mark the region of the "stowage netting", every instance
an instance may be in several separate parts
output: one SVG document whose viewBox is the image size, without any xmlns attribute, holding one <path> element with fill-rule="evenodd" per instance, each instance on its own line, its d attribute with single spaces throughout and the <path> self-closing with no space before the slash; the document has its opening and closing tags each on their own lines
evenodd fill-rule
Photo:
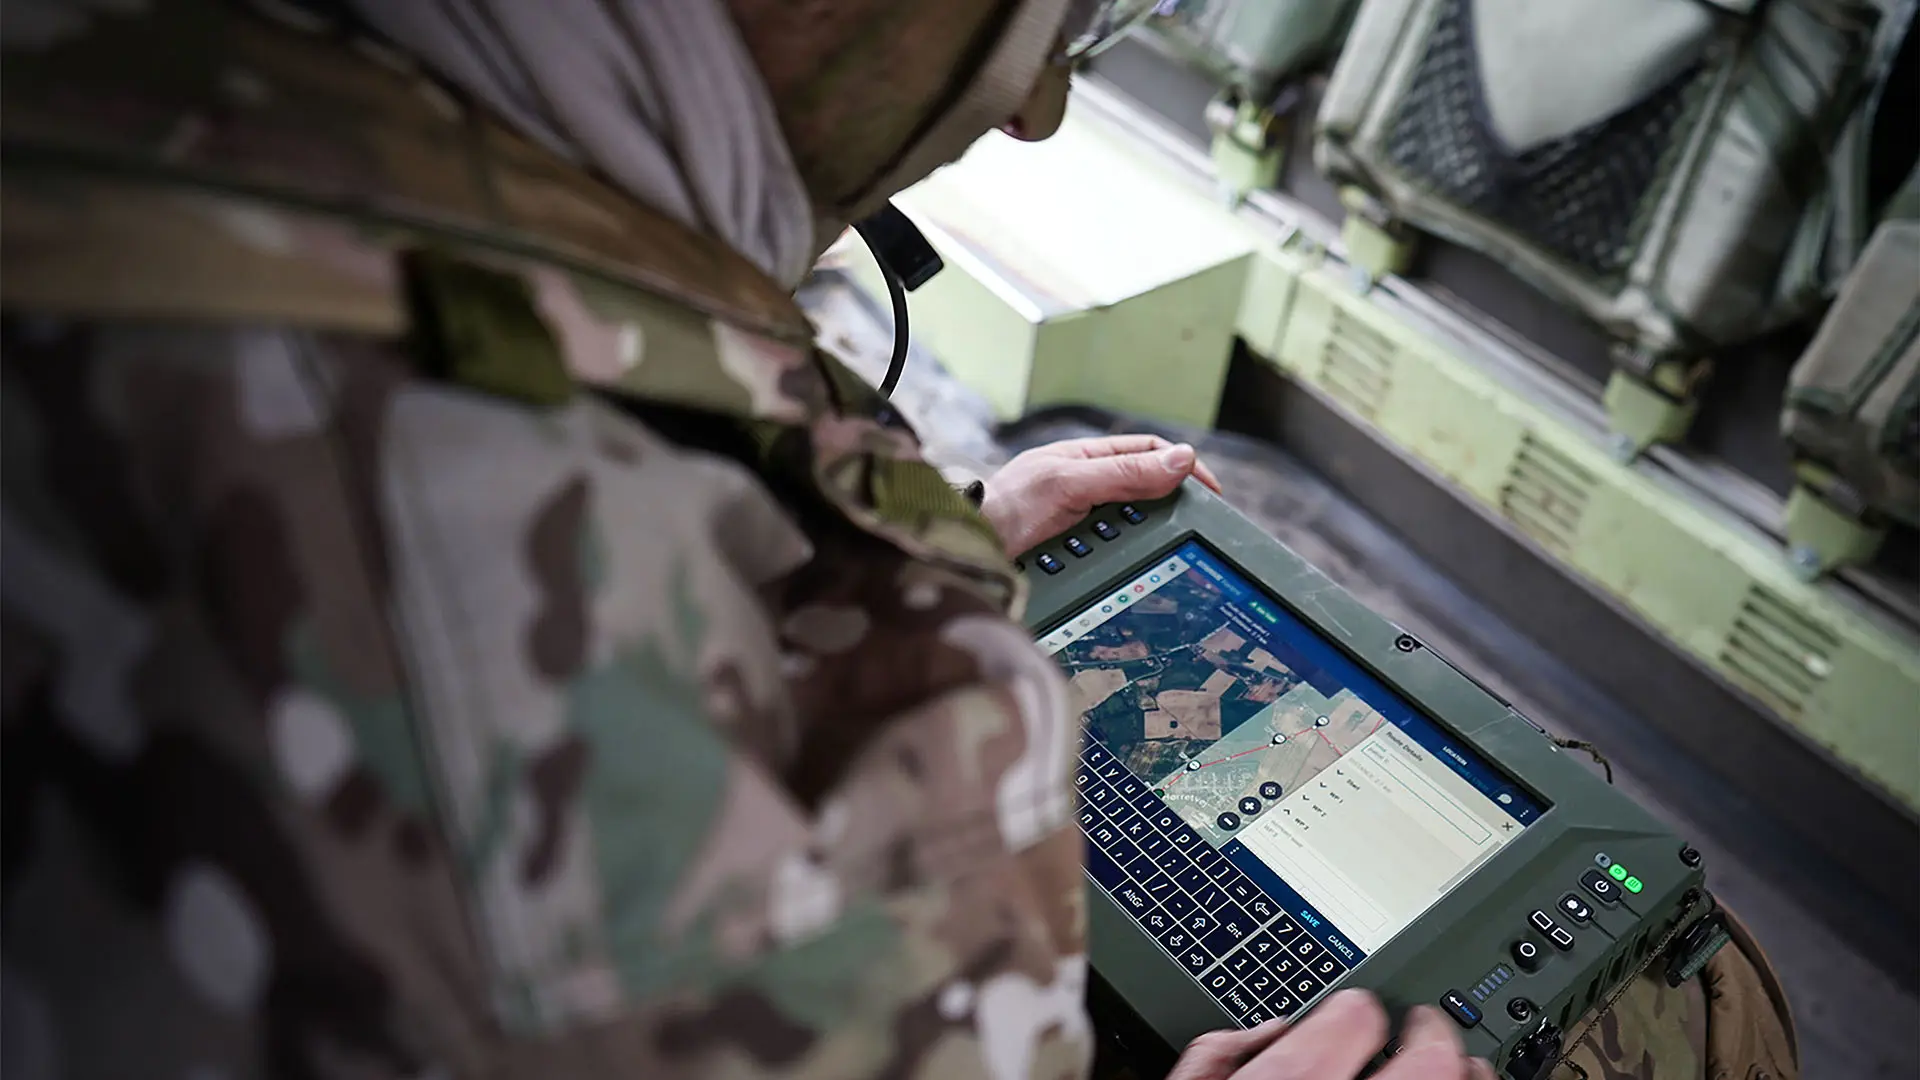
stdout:
<svg viewBox="0 0 1920 1080">
<path fill-rule="evenodd" d="M 1617 277 L 1632 259 L 1642 207 L 1654 192 L 1662 163 L 1681 133 L 1702 79 L 1699 64 L 1687 69 L 1629 107 L 1593 125 L 1519 153 L 1508 148 L 1492 127 L 1474 47 L 1468 0 L 1445 0 L 1423 55 L 1392 122 L 1387 147 L 1389 162 L 1407 179 L 1469 210 L 1510 228 L 1534 244 L 1605 281 Z"/>
</svg>

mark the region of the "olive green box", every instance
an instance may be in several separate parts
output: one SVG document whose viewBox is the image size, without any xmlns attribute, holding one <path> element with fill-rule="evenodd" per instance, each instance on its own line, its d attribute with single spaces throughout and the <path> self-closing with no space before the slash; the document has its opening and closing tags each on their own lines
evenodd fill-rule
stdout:
<svg viewBox="0 0 1920 1080">
<path fill-rule="evenodd" d="M 947 267 L 909 297 L 911 330 L 962 382 L 985 395 L 1004 421 L 1050 403 L 1088 404 L 1180 424 L 1210 428 L 1216 413 L 1254 242 L 1217 206 L 1165 172 L 1150 156 L 1100 133 L 1071 110 L 1059 134 L 1045 143 L 1025 144 L 996 133 L 980 141 L 964 158 L 896 197 L 895 203 L 921 227 Z M 846 256 L 856 281 L 886 309 L 886 293 L 870 254 L 854 250 Z"/>
</svg>

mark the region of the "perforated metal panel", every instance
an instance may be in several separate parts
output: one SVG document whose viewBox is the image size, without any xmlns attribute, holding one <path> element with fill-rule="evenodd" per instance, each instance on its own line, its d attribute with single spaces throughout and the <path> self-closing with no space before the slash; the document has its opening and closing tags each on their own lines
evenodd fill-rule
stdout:
<svg viewBox="0 0 1920 1080">
<path fill-rule="evenodd" d="M 1361 322 L 1336 312 L 1324 348 L 1319 380 L 1327 390 L 1363 416 L 1373 418 L 1384 402 L 1391 387 L 1392 371 L 1397 349 L 1387 337 Z"/>
<path fill-rule="evenodd" d="M 1832 656 L 1839 644 L 1831 631 L 1799 612 L 1763 586 L 1755 585 L 1748 591 L 1719 656 L 1724 670 L 1736 681 L 1787 717 L 1800 717 L 1806 703 L 1832 671 Z"/>
<path fill-rule="evenodd" d="M 1563 427 L 1552 414 L 1503 389 L 1446 342 L 1400 329 L 1371 293 L 1358 293 L 1344 268 L 1320 264 L 1321 255 L 1271 254 L 1271 259 L 1298 268 L 1285 323 L 1271 358 L 1309 391 L 1373 426 L 1382 438 L 1452 482 L 1463 497 L 1492 510 L 1572 574 L 1594 585 L 1696 659 L 1912 808 L 1920 808 L 1920 735 L 1912 725 L 1886 725 L 1887 711 L 1920 696 L 1920 658 L 1910 634 L 1849 614 L 1849 608 L 1820 585 L 1796 580 L 1776 547 L 1701 511 L 1670 486 L 1613 460 L 1590 436 Z M 1354 400 L 1368 397 L 1354 361 L 1369 335 L 1355 332 L 1361 325 L 1391 345 L 1391 387 L 1369 418 Z M 1337 355 L 1341 373 L 1328 376 L 1329 360 Z"/>
<path fill-rule="evenodd" d="M 1575 544 L 1583 515 L 1596 481 L 1591 473 L 1529 431 L 1525 433 L 1500 492 L 1500 506 L 1504 515 L 1522 530 L 1556 551 L 1564 552 Z"/>
</svg>

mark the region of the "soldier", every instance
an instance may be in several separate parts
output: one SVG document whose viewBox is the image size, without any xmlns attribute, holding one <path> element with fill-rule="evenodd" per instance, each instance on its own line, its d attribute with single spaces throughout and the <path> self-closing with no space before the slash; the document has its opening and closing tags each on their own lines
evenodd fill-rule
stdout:
<svg viewBox="0 0 1920 1080">
<path fill-rule="evenodd" d="M 1191 449 L 1138 438 L 1071 444 L 1021 456 L 994 479 L 977 511 L 918 459 L 912 435 L 879 421 L 874 394 L 818 353 L 790 293 L 825 238 L 998 123 L 1039 138 L 1058 124 L 1069 61 L 1126 13 L 1052 0 L 785 4 L 774 0 L 313 0 L 307 3 L 5 1 L 4 140 L 0 716 L 4 718 L 3 1018 L 7 1077 L 1081 1076 L 1088 1062 L 1082 887 L 1066 777 L 1078 733 L 1056 673 L 1007 616 L 1021 596 L 1006 556 L 1105 500 L 1162 494 L 1197 468 Z M 1697 1076 L 1733 1028 L 1784 1031 L 1725 964 L 1710 1016 L 1696 985 L 1613 1015 L 1588 1075 Z M 1179 1065 L 1182 1078 L 1351 1077 L 1387 1037 L 1377 1002 L 1340 994 L 1299 1025 L 1205 1037 Z M 1388 1078 L 1490 1076 L 1435 1014 L 1415 1012 Z"/>
</svg>

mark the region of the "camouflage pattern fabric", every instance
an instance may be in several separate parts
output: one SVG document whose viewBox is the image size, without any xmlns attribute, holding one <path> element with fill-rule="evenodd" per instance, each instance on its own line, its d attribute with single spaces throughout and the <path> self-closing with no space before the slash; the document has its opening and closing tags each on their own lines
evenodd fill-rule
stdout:
<svg viewBox="0 0 1920 1080">
<path fill-rule="evenodd" d="M 1567 1060 L 1551 1073 L 1553 1080 L 1682 1080 L 1705 1080 L 1707 1013 L 1700 981 L 1692 981 L 1672 989 L 1656 974 L 1635 979 L 1609 1012 L 1581 1018 L 1569 1036 L 1599 1016 L 1585 1036 L 1567 1053 Z"/>
<path fill-rule="evenodd" d="M 1554 1080 L 1798 1080 L 1800 1073 L 1794 1031 L 1786 995 L 1776 973 L 1744 924 L 1723 906 L 1730 942 L 1711 958 L 1699 977 L 1673 989 L 1656 970 L 1633 981 L 1609 1013 L 1600 1016 L 1552 1075 Z M 1578 1022 L 1574 1031 L 1585 1030 L 1594 1013 Z"/>
<path fill-rule="evenodd" d="M 512 136 L 365 48 L 194 1 L 80 5 L 9 35 L 5 67 L 4 320 L 0 325 L 0 729 L 3 733 L 0 1002 L 8 1077 L 1076 1077 L 1087 1067 L 1083 887 L 1066 781 L 1077 733 L 1057 674 L 1006 615 L 1022 596 L 988 528 L 811 348 L 792 302 L 741 261 Z M 665 438 L 636 414 L 635 402 L 664 403 L 742 427 L 754 453 L 720 457 Z"/>
<path fill-rule="evenodd" d="M 1084 1048 L 1078 843 L 1065 828 L 1073 724 L 1047 664 L 972 581 L 857 533 L 811 538 L 738 466 L 678 450 L 600 400 L 538 411 L 415 379 L 392 349 L 359 339 L 285 329 L 8 320 L 5 337 L 4 626 L 7 988 L 27 1022 L 8 1026 L 9 1050 L 52 1065 L 46 1076 L 418 1075 L 435 1064 L 458 1076 L 795 1075 L 1077 1074 Z"/>
<path fill-rule="evenodd" d="M 791 303 L 731 258 L 552 162 L 523 156 L 483 171 L 494 189 L 551 176 L 522 219 L 618 204 L 629 247 L 615 275 L 564 231 L 488 222 L 485 242 L 463 242 L 461 200 L 359 199 L 351 217 L 294 194 L 304 184 L 372 194 L 412 160 L 409 195 L 464 191 L 479 121 L 333 41 L 179 4 L 153 17 L 99 16 L 112 55 L 151 34 L 201 32 L 187 54 L 230 77 L 137 97 L 146 75 L 92 53 L 84 33 L 23 56 L 104 80 L 57 83 L 9 54 L 3 516 L 7 1054 L 17 1076 L 1078 1076 L 1085 1062 L 1083 896 L 1066 779 L 1077 734 L 1055 673 L 1006 614 L 1018 582 L 978 515 L 919 462 L 911 439 L 844 402 Z M 709 410 L 753 425 L 761 473 L 663 441 L 621 404 L 632 396 Z M 212 147 L 190 170 L 163 153 L 137 176 L 93 166 L 181 123 Z M 552 392 L 551 364 L 606 393 Z M 214 99 L 236 84 L 264 115 Z M 427 353 L 443 359 L 445 380 L 422 376 Z M 348 125 L 324 106 L 359 101 Z"/>
</svg>

